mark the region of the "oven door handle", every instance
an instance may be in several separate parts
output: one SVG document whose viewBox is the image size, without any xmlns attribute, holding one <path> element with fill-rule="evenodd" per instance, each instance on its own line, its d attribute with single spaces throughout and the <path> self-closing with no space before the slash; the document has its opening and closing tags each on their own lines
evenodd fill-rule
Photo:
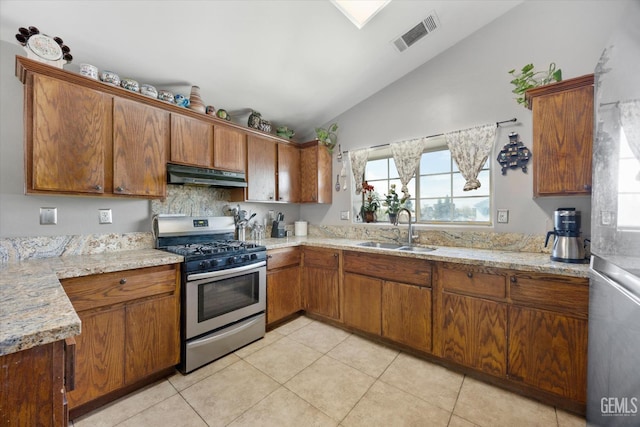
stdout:
<svg viewBox="0 0 640 427">
<path fill-rule="evenodd" d="M 223 333 L 208 337 L 203 338 L 189 342 L 188 345 L 191 349 L 192 348 L 203 346 L 219 340 L 225 338 L 226 336 L 236 334 L 254 325 L 259 322 L 264 321 L 262 316 L 258 316 L 258 317 L 250 321 L 245 324 L 233 329 Z"/>
<path fill-rule="evenodd" d="M 233 274 L 240 273 L 256 269 L 261 267 L 266 266 L 266 261 L 260 261 L 260 262 L 240 267 L 210 272 L 193 274 L 187 276 L 187 281 L 191 281 L 195 280 L 212 278 L 231 275 Z"/>
</svg>

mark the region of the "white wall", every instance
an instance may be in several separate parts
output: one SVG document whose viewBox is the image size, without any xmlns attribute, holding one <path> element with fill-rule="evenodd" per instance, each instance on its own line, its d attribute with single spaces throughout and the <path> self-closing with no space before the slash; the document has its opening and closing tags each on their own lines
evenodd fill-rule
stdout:
<svg viewBox="0 0 640 427">
<path fill-rule="evenodd" d="M 560 207 L 575 207 L 582 212 L 584 235 L 590 228 L 590 197 L 532 198 L 532 173 L 525 174 L 519 170 L 510 170 L 502 177 L 496 158 L 502 146 L 508 142 L 508 134 L 513 131 L 519 133 L 524 145 L 532 148 L 532 113 L 515 102 L 508 71 L 532 63 L 540 70 L 555 62 L 562 70 L 565 79 L 592 73 L 613 27 L 627 3 L 625 1 L 527 1 L 427 63 L 333 120 L 339 123 L 339 140 L 343 150 L 347 150 L 416 138 L 513 118 L 519 119 L 517 125 L 508 125 L 500 129 L 492 157 L 494 202 L 494 219 L 496 209 L 510 209 L 510 222 L 484 229 L 499 232 L 544 233 L 552 228 L 553 211 Z M 331 208 L 301 207 L 301 217 L 313 223 L 332 224 L 346 224 L 340 219 L 340 211 L 350 209 L 350 193 L 335 193 Z M 429 43 L 429 37 L 438 37 L 436 31 L 418 43 Z M 341 166 L 334 160 L 334 176 Z M 457 24 L 453 22 L 441 22 L 442 26 Z"/>
</svg>

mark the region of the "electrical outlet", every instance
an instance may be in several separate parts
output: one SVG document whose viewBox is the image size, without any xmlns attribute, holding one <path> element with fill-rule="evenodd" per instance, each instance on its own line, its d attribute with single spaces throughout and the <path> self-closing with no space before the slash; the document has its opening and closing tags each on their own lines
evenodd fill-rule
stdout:
<svg viewBox="0 0 640 427">
<path fill-rule="evenodd" d="M 508 223 L 509 221 L 509 210 L 503 209 L 498 209 L 497 212 L 497 222 L 500 223 Z"/>
<path fill-rule="evenodd" d="M 99 224 L 111 224 L 112 222 L 112 213 L 111 209 L 99 209 Z"/>
<path fill-rule="evenodd" d="M 349 220 L 349 211 L 341 211 L 340 214 L 340 219 L 343 220 Z"/>
<path fill-rule="evenodd" d="M 40 210 L 40 225 L 53 225 L 57 224 L 57 208 L 53 207 L 41 207 Z"/>
</svg>

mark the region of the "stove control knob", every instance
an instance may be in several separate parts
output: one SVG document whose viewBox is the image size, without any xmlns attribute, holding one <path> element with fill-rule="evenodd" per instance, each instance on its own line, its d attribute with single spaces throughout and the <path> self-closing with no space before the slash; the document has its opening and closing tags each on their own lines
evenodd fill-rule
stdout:
<svg viewBox="0 0 640 427">
<path fill-rule="evenodd" d="M 207 260 L 203 260 L 205 261 L 201 261 L 199 265 L 200 268 L 203 269 L 209 268 L 211 265 L 211 263 Z"/>
<path fill-rule="evenodd" d="M 242 257 L 240 256 L 234 256 L 229 259 L 229 263 L 232 264 L 240 263 L 242 261 Z"/>
<path fill-rule="evenodd" d="M 257 254 L 253 253 L 255 254 L 251 254 L 250 257 L 251 260 L 256 260 L 257 258 Z"/>
<path fill-rule="evenodd" d="M 212 267 L 214 267 L 219 265 L 220 264 L 220 260 L 216 259 L 214 259 L 210 261 L 211 268 Z"/>
</svg>

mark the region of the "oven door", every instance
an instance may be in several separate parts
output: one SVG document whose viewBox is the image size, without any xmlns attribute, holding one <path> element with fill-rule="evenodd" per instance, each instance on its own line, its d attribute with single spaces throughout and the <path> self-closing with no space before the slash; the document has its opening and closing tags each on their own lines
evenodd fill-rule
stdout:
<svg viewBox="0 0 640 427">
<path fill-rule="evenodd" d="M 186 301 L 184 306 L 186 322 L 186 340 L 215 330 L 239 321 L 258 313 L 266 311 L 266 262 L 262 261 L 254 264 L 212 272 L 187 275 L 186 288 Z"/>
</svg>

